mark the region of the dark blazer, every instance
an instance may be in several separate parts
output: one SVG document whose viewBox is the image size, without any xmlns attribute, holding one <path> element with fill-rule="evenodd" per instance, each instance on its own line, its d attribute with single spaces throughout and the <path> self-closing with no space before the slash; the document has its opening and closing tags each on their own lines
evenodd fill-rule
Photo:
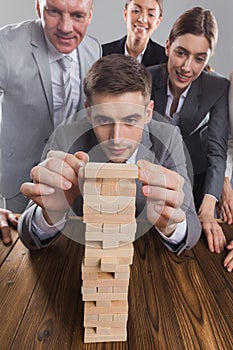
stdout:
<svg viewBox="0 0 233 350">
<path fill-rule="evenodd" d="M 179 125 L 184 142 L 187 147 L 192 162 L 194 175 L 194 186 L 195 184 L 195 178 L 199 181 L 203 180 L 202 189 L 202 198 L 204 194 L 210 194 L 219 199 L 221 194 L 224 178 L 226 163 L 228 128 L 228 100 L 229 80 L 215 73 L 203 71 L 199 77 L 192 83 L 185 100 L 180 113 L 180 121 Z M 167 100 L 167 85 L 168 77 L 167 64 L 154 66 L 148 69 L 152 75 L 153 84 L 151 97 L 155 102 L 154 109 L 161 114 L 165 115 Z"/>
<path fill-rule="evenodd" d="M 136 160 L 143 159 L 155 164 L 160 164 L 179 173 L 185 179 L 184 190 L 185 195 L 182 210 L 186 213 L 187 225 L 187 234 L 185 240 L 174 247 L 168 246 L 173 252 L 180 253 L 185 249 L 190 249 L 196 244 L 200 236 L 201 230 L 200 224 L 195 211 L 191 186 L 187 175 L 186 168 L 185 157 L 183 152 L 182 139 L 178 128 L 164 123 L 152 121 L 149 125 L 145 127 L 141 143 L 138 150 Z M 71 153 L 82 150 L 88 153 L 91 161 L 106 161 L 106 157 L 103 153 L 90 125 L 83 119 L 82 123 L 80 121 L 80 115 L 77 120 L 67 125 L 64 124 L 58 127 L 50 145 L 51 149 L 61 149 L 65 151 L 70 150 Z M 36 234 L 33 233 L 32 224 L 32 218 L 37 205 L 31 202 L 29 208 L 21 215 L 18 226 L 20 238 L 29 249 L 38 249 L 51 243 L 55 238 L 45 242 L 41 242 Z M 136 201 L 136 217 L 141 226 L 139 232 L 146 232 L 148 227 L 151 227 L 147 219 L 146 210 L 146 201 L 141 191 L 141 183 L 138 181 Z M 73 210 L 78 215 L 82 215 L 82 197 L 80 196 L 76 201 Z M 71 232 L 66 232 L 67 236 L 71 237 Z"/>
<path fill-rule="evenodd" d="M 161 63 L 167 62 L 167 57 L 165 53 L 165 48 L 151 39 L 149 39 L 149 43 L 148 41 L 147 47 L 143 56 L 142 62 L 146 67 L 149 66 L 155 65 Z M 126 40 L 126 36 L 118 40 L 108 43 L 102 45 L 102 50 L 103 56 L 104 56 L 115 53 L 124 54 L 125 44 Z"/>
</svg>

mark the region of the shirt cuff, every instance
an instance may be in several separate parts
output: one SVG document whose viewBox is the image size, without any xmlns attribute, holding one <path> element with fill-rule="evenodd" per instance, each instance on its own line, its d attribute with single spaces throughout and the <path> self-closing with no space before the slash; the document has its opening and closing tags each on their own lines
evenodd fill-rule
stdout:
<svg viewBox="0 0 233 350">
<path fill-rule="evenodd" d="M 50 239 L 57 235 L 64 227 L 66 223 L 67 219 L 66 220 L 66 215 L 54 225 L 49 225 L 44 218 L 41 207 L 37 207 L 32 219 L 32 230 L 38 237 L 41 241 L 48 239 Z"/>
<path fill-rule="evenodd" d="M 187 227 L 187 221 L 185 218 L 185 220 L 177 224 L 176 230 L 173 233 L 170 237 L 168 237 L 161 232 L 161 231 L 157 229 L 157 230 L 161 236 L 163 240 L 164 241 L 171 244 L 176 245 L 183 241 L 186 235 Z"/>
</svg>

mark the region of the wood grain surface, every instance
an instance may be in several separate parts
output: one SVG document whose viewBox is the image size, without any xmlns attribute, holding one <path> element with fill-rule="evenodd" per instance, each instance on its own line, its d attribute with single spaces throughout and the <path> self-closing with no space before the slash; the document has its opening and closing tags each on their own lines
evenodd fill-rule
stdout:
<svg viewBox="0 0 233 350">
<path fill-rule="evenodd" d="M 83 344 L 83 303 L 81 297 L 81 264 L 84 247 L 62 235 L 52 246 L 39 251 L 29 252 L 13 232 L 13 245 L 6 247 L 0 241 L 0 350 L 42 350 L 46 349 L 57 350 L 158 350 L 233 350 L 233 273 L 228 273 L 223 266 L 223 261 L 227 251 L 217 254 L 208 252 L 204 236 L 191 251 L 187 251 L 177 256 L 167 250 L 158 237 L 150 232 L 145 235 L 134 243 L 135 253 L 130 277 L 129 296 L 128 342 L 97 343 Z M 228 239 L 233 239 L 233 228 L 228 225 L 222 224 Z"/>
</svg>

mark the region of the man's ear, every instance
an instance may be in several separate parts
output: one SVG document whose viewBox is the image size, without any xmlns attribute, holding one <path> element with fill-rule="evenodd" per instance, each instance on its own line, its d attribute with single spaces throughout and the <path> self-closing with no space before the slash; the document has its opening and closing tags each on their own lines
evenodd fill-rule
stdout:
<svg viewBox="0 0 233 350">
<path fill-rule="evenodd" d="M 36 12 L 39 18 L 41 18 L 40 2 L 39 0 L 36 0 Z"/>
<path fill-rule="evenodd" d="M 167 38 L 166 42 L 165 51 L 166 56 L 168 57 L 169 55 L 170 46 L 170 42 Z"/>
<path fill-rule="evenodd" d="M 91 119 L 91 109 L 87 101 L 87 99 L 84 103 L 84 104 L 86 111 L 86 116 L 89 123 L 92 124 Z"/>
<path fill-rule="evenodd" d="M 146 113 L 145 124 L 148 124 L 151 120 L 153 115 L 154 101 L 152 100 L 151 99 L 146 108 Z"/>
</svg>

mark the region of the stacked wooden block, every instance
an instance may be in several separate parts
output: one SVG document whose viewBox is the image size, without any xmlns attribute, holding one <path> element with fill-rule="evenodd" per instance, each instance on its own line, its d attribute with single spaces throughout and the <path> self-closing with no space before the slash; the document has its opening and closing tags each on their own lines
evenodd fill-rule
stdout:
<svg viewBox="0 0 233 350">
<path fill-rule="evenodd" d="M 84 343 L 96 342 L 123 341 L 127 339 L 128 299 L 128 290 L 130 274 L 130 266 L 133 261 L 133 243 L 136 231 L 135 210 L 136 185 L 135 180 L 138 175 L 138 169 L 136 165 L 130 164 L 98 163 L 88 163 L 85 167 L 85 179 L 83 193 L 84 203 L 83 212 L 86 225 L 86 231 L 85 235 L 86 243 L 82 267 L 82 295 L 84 303 Z"/>
</svg>

